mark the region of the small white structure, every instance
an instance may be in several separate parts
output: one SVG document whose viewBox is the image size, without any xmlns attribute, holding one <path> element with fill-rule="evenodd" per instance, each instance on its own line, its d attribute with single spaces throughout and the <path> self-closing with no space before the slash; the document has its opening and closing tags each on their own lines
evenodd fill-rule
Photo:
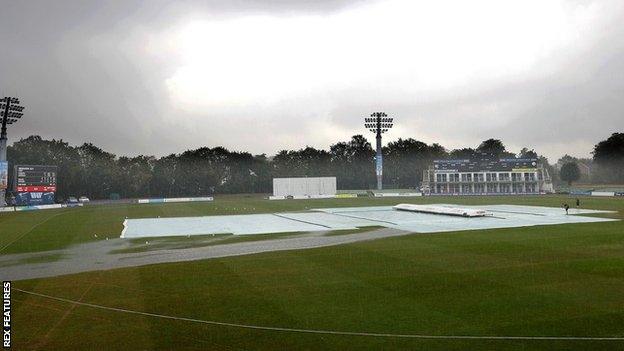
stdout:
<svg viewBox="0 0 624 351">
<path fill-rule="evenodd" d="M 392 208 L 396 210 L 433 214 L 448 215 L 452 216 L 473 217 L 477 217 L 492 216 L 492 213 L 485 210 L 472 208 L 448 207 L 444 206 L 428 205 L 400 204 L 397 205 Z"/>
<path fill-rule="evenodd" d="M 606 196 L 608 197 L 615 196 L 615 192 L 611 191 L 592 191 L 591 194 L 591 196 Z"/>
<path fill-rule="evenodd" d="M 273 178 L 273 197 L 284 197 L 291 196 L 296 198 L 301 196 L 306 197 L 312 197 L 330 195 L 336 195 L 336 177 L 303 177 L 299 178 Z"/>
</svg>

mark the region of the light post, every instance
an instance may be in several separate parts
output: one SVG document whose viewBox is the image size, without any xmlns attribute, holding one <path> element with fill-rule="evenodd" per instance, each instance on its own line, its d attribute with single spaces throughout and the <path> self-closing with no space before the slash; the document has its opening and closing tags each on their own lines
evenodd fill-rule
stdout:
<svg viewBox="0 0 624 351">
<path fill-rule="evenodd" d="M 0 206 L 6 206 L 5 197 L 6 187 L 8 186 L 5 177 L 8 177 L 7 148 L 7 125 L 16 123 L 23 115 L 22 110 L 23 112 L 24 107 L 19 105 L 20 103 L 19 98 L 9 97 L 0 98 L 0 117 L 2 120 L 0 132 L 0 171 L 6 171 L 1 177 L 0 182 L 5 185 L 0 187 Z"/>
<path fill-rule="evenodd" d="M 378 190 L 382 190 L 383 173 L 382 146 L 382 134 L 389 130 L 393 125 L 393 118 L 387 117 L 387 114 L 383 112 L 373 112 L 370 116 L 365 118 L 365 127 L 369 129 L 372 132 L 376 134 L 376 166 L 377 188 Z"/>
</svg>

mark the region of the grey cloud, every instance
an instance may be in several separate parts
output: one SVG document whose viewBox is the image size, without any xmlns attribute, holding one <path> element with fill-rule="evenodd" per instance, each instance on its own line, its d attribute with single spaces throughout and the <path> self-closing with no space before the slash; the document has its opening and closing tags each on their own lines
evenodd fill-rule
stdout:
<svg viewBox="0 0 624 351">
<path fill-rule="evenodd" d="M 10 48 L 0 59 L 0 94 L 18 94 L 27 107 L 25 118 L 10 130 L 10 141 L 32 134 L 64 139 L 73 143 L 92 142 L 118 154 L 165 154 L 193 147 L 223 145 L 232 149 L 271 153 L 283 148 L 310 145 L 327 148 L 333 140 L 317 132 L 320 124 L 333 123 L 345 138 L 357 133 L 366 133 L 361 124 L 364 116 L 374 110 L 382 109 L 394 115 L 402 133 L 390 131 L 387 140 L 410 136 L 428 142 L 439 142 L 448 147 L 472 146 L 489 137 L 499 137 L 515 151 L 526 145 L 554 159 L 565 152 L 582 156 L 588 155 L 592 145 L 616 131 L 624 131 L 624 26 L 622 6 L 615 6 L 610 18 L 605 19 L 596 38 L 579 38 L 579 50 L 561 53 L 561 66 L 536 74 L 470 85 L 427 95 L 387 97 L 370 87 L 343 89 L 328 96 L 320 92 L 282 103 L 277 107 L 259 107 L 255 109 L 218 109 L 205 113 L 184 112 L 171 103 L 164 82 L 174 70 L 167 57 L 147 57 L 138 48 L 147 38 L 145 33 L 160 30 L 190 11 L 213 16 L 234 16 L 250 12 L 262 12 L 286 16 L 296 13 L 330 13 L 361 5 L 364 1 L 177 1 L 149 1 L 98 2 L 74 1 L 16 1 L 5 3 L 0 17 L 0 42 Z M 320 100 L 326 101 L 327 106 L 318 106 Z M 303 111 L 296 106 L 308 106 Z"/>
</svg>

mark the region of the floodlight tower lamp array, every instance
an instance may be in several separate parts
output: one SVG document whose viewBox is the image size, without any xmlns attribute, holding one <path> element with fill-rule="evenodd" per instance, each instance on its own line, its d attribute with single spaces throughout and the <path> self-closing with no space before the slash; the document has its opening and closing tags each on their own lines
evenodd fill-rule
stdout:
<svg viewBox="0 0 624 351">
<path fill-rule="evenodd" d="M 393 127 L 393 118 L 387 116 L 387 114 L 383 112 L 374 112 L 369 117 L 365 117 L 365 127 L 370 131 L 376 134 L 376 167 L 377 187 L 378 191 L 382 189 L 383 172 L 382 147 L 382 134 L 386 132 Z"/>
<path fill-rule="evenodd" d="M 0 99 L 0 118 L 1 122 L 0 135 L 0 162 L 6 162 L 7 140 L 7 125 L 11 125 L 19 121 L 23 114 L 24 107 L 20 105 L 19 99 L 14 97 L 5 97 Z M 0 188 L 0 206 L 4 206 L 6 204 L 5 199 L 5 190 Z"/>
</svg>

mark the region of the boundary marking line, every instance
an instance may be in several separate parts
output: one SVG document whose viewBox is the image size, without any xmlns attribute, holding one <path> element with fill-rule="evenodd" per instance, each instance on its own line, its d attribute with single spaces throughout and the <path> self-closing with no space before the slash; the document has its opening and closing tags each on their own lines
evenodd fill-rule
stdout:
<svg viewBox="0 0 624 351">
<path fill-rule="evenodd" d="M 29 229 L 29 230 L 13 240 L 2 247 L 0 248 L 0 252 L 4 251 L 6 248 L 12 245 L 16 242 L 22 239 L 27 235 L 31 233 L 34 229 L 50 220 L 51 219 L 56 217 L 67 212 L 68 211 L 62 211 L 60 212 L 55 214 L 47 218 L 41 222 L 37 223 Z"/>
<path fill-rule="evenodd" d="M 214 321 L 172 316 L 105 306 L 82 302 L 24 290 L 16 288 L 12 289 L 27 294 L 58 301 L 99 309 L 166 319 L 175 320 L 230 327 L 248 329 L 287 332 L 335 335 L 376 337 L 397 338 L 428 339 L 468 339 L 491 340 L 550 340 L 554 341 L 558 340 L 577 341 L 624 341 L 624 337 L 605 337 L 575 336 L 492 336 L 462 335 L 434 335 L 380 333 L 324 330 L 289 328 L 251 325 L 235 323 Z"/>
</svg>

